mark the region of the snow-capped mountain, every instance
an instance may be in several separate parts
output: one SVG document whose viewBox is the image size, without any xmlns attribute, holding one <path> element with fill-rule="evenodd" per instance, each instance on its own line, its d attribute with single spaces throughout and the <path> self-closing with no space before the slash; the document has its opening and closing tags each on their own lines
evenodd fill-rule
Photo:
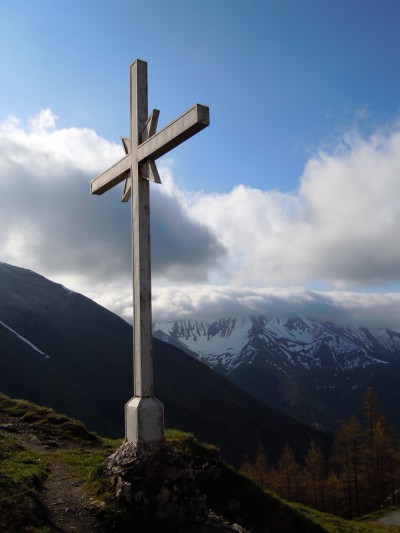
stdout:
<svg viewBox="0 0 400 533">
<path fill-rule="evenodd" d="M 265 400 L 308 422 L 316 421 L 326 427 L 334 428 L 334 421 L 346 415 L 348 401 L 358 399 L 367 386 L 376 386 L 383 374 L 400 379 L 400 333 L 386 329 L 371 329 L 320 322 L 305 317 L 275 318 L 254 316 L 222 318 L 210 323 L 199 321 L 180 321 L 154 324 L 153 335 L 180 348 L 229 378 L 236 383 Z"/>
<path fill-rule="evenodd" d="M 181 347 L 212 367 L 216 367 L 228 374 L 243 364 L 251 364 L 260 356 L 260 352 L 267 356 L 266 363 L 276 365 L 281 371 L 287 371 L 291 367 L 299 365 L 307 369 L 328 366 L 338 372 L 352 371 L 356 368 L 366 368 L 371 365 L 384 365 L 400 354 L 400 333 L 388 330 L 371 330 L 349 326 L 343 327 L 330 323 L 322 323 L 302 317 L 295 317 L 288 319 L 270 319 L 261 315 L 237 318 L 226 318 L 210 323 L 191 321 L 182 321 L 154 324 L 153 333 L 155 337 Z"/>
</svg>

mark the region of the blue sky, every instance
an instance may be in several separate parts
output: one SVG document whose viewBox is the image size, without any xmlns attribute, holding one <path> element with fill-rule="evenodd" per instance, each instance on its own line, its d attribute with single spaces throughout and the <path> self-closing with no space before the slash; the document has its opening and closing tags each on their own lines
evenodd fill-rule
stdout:
<svg viewBox="0 0 400 533">
<path fill-rule="evenodd" d="M 296 188 L 305 162 L 311 153 L 325 143 L 332 143 L 342 129 L 356 121 L 363 130 L 393 119 L 398 114 L 400 75 L 398 65 L 400 5 L 393 1 L 255 1 L 220 0 L 214 1 L 88 1 L 37 0 L 17 3 L 1 1 L 0 42 L 2 91 L 0 117 L 13 113 L 23 118 L 49 106 L 59 117 L 58 127 L 75 126 L 93 128 L 100 136 L 116 141 L 128 131 L 128 66 L 137 57 L 149 62 L 149 104 L 161 110 L 160 124 L 167 123 L 197 101 L 211 107 L 212 127 L 193 143 L 187 143 L 179 151 L 181 177 L 190 188 L 226 191 L 238 183 L 289 190 Z M 201 171 L 196 158 L 199 152 L 203 155 Z"/>
<path fill-rule="evenodd" d="M 129 134 L 129 64 L 138 57 L 149 62 L 149 107 L 160 109 L 160 127 L 197 102 L 211 107 L 211 126 L 158 162 L 164 183 L 153 193 L 154 307 L 161 317 L 211 312 L 205 294 L 214 293 L 215 313 L 238 309 L 260 298 L 262 309 L 272 310 L 271 295 L 290 311 L 304 310 L 304 302 L 324 302 L 325 313 L 353 313 L 368 321 L 384 308 L 394 325 L 400 325 L 397 297 L 400 279 L 400 252 L 396 243 L 399 214 L 399 147 L 400 71 L 398 67 L 400 4 L 394 1 L 236 1 L 134 1 L 44 0 L 13 2 L 0 0 L 0 142 L 0 182 L 3 192 L 1 244 L 3 252 L 1 260 L 34 269 L 87 294 L 127 317 L 131 311 L 125 283 L 129 276 L 129 217 L 113 191 L 108 198 L 80 198 L 80 187 L 121 156 L 120 137 Z M 21 182 L 35 201 L 38 209 L 21 199 Z M 90 280 L 89 269 L 96 262 L 98 285 Z M 92 217 L 104 217 L 97 234 Z M 171 306 L 171 294 L 176 295 L 176 307 Z"/>
</svg>

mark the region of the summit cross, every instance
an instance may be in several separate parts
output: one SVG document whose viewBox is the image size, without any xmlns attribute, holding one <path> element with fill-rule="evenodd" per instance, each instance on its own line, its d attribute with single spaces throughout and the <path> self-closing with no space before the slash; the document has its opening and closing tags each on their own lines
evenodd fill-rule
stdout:
<svg viewBox="0 0 400 533">
<path fill-rule="evenodd" d="M 164 437 L 164 412 L 162 403 L 154 396 L 153 377 L 151 291 L 150 222 L 150 207 L 149 180 L 161 183 L 155 160 L 165 154 L 209 125 L 209 110 L 207 106 L 196 104 L 157 133 L 157 126 L 159 111 L 154 109 L 149 116 L 148 109 L 147 63 L 138 59 L 130 66 L 130 138 L 122 138 L 126 156 L 91 182 L 90 189 L 92 194 L 100 195 L 125 180 L 124 190 L 122 200 L 126 203 L 131 197 L 132 211 L 133 299 L 134 336 L 133 340 L 134 372 L 134 397 L 125 404 L 125 439 L 136 444 L 148 444 L 161 442 Z"/>
</svg>

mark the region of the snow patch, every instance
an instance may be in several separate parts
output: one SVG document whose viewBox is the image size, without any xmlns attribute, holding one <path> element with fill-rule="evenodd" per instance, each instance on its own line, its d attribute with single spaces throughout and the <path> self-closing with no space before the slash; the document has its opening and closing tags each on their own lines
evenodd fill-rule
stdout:
<svg viewBox="0 0 400 533">
<path fill-rule="evenodd" d="M 2 321 L 0 321 L 0 325 L 1 325 L 11 332 L 28 345 L 35 351 L 42 355 L 43 355 L 48 359 L 50 358 L 46 353 L 41 350 L 27 339 L 21 335 Z"/>
</svg>

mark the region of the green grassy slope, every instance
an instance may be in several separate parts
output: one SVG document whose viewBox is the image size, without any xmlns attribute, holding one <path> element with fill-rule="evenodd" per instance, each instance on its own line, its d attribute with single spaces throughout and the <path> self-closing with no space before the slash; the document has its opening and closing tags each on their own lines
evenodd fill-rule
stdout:
<svg viewBox="0 0 400 533">
<path fill-rule="evenodd" d="M 102 519 L 105 523 L 107 531 L 135 531 L 129 513 L 112 495 L 109 482 L 102 472 L 107 458 L 120 442 L 103 439 L 87 431 L 81 423 L 42 407 L 23 401 L 0 395 L 0 531 L 10 531 L 49 532 L 48 525 L 40 505 L 40 486 L 46 475 L 46 458 L 39 452 L 33 452 L 21 444 L 20 440 L 28 431 L 33 442 L 57 442 L 53 460 L 64 462 L 71 467 L 77 482 L 85 484 L 87 494 L 97 501 L 103 502 Z M 217 513 L 226 512 L 228 499 L 241 501 L 241 512 L 234 511 L 225 518 L 262 531 L 287 532 L 325 532 L 340 533 L 397 531 L 394 527 L 346 521 L 300 506 L 293 505 L 278 498 L 271 493 L 263 491 L 250 480 L 223 462 L 223 471 L 217 482 L 210 485 L 207 494 L 209 505 Z M 192 456 L 206 456 L 215 457 L 216 449 L 199 443 L 191 434 L 168 430 L 166 441 L 182 454 Z"/>
</svg>

